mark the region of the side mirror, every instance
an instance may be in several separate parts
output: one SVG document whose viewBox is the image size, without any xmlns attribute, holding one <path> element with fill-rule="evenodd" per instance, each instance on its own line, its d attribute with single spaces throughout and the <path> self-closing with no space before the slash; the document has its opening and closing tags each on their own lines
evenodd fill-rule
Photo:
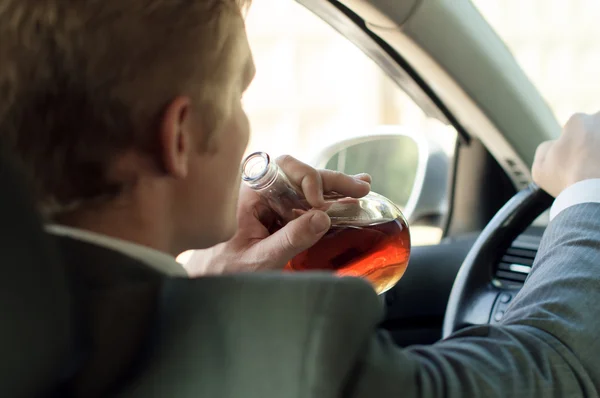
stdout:
<svg viewBox="0 0 600 398">
<path fill-rule="evenodd" d="M 448 214 L 448 197 L 450 177 L 450 157 L 447 148 L 443 148 L 431 134 L 412 132 L 400 126 L 381 126 L 373 134 L 351 138 L 332 144 L 321 151 L 311 162 L 314 167 L 336 170 L 349 174 L 368 173 L 373 177 L 372 189 L 394 201 L 402 210 L 404 214 L 412 225 L 432 226 L 437 227 L 442 226 Z"/>
</svg>

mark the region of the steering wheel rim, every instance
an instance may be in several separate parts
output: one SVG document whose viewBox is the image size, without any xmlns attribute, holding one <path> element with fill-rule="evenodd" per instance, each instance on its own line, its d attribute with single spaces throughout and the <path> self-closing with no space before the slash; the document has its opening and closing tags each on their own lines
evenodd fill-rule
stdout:
<svg viewBox="0 0 600 398">
<path fill-rule="evenodd" d="M 519 192 L 504 205 L 486 226 L 476 241 L 463 262 L 455 279 L 450 295 L 445 315 L 443 327 L 443 339 L 458 330 L 471 325 L 489 323 L 492 318 L 492 314 L 501 294 L 508 290 L 492 284 L 494 267 L 498 257 L 498 253 L 503 253 L 520 234 L 540 215 L 551 206 L 554 198 L 533 183 Z"/>
</svg>

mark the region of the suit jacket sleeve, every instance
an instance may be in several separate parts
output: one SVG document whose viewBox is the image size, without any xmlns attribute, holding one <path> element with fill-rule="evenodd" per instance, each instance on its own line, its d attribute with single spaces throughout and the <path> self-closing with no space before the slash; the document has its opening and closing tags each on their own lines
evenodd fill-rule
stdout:
<svg viewBox="0 0 600 398">
<path fill-rule="evenodd" d="M 468 328 L 432 346 L 419 346 L 403 349 L 395 347 L 388 336 L 382 331 L 366 339 L 352 373 L 348 377 L 344 396 L 359 398 L 380 396 L 393 397 L 597 397 L 600 384 L 600 245 L 600 205 L 591 203 L 572 207 L 562 212 L 550 224 L 545 233 L 538 256 L 528 280 L 507 311 L 502 324 Z"/>
</svg>

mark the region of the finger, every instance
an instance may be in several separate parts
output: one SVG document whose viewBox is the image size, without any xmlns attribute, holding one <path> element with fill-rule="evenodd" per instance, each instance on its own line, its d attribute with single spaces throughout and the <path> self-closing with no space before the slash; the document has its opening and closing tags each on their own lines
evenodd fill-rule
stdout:
<svg viewBox="0 0 600 398">
<path fill-rule="evenodd" d="M 323 188 L 325 192 L 336 192 L 343 195 L 356 198 L 362 197 L 368 194 L 371 188 L 370 183 L 371 177 L 367 174 L 362 174 L 357 177 L 347 175 L 338 171 L 328 170 L 320 170 L 320 172 Z"/>
<path fill-rule="evenodd" d="M 575 113 L 569 118 L 563 127 L 563 133 L 567 133 L 570 131 L 574 130 L 578 130 L 578 128 L 574 128 L 574 127 L 578 127 L 582 125 L 582 121 L 590 117 L 590 115 L 583 113 Z"/>
<path fill-rule="evenodd" d="M 289 178 L 292 183 L 300 187 L 305 197 L 311 206 L 316 207 L 320 207 L 324 204 L 323 191 L 323 187 L 320 173 L 312 167 L 288 155 L 278 157 L 276 161 L 279 166 Z"/>
<path fill-rule="evenodd" d="M 365 173 L 361 173 L 353 176 L 356 179 L 358 179 L 366 182 L 370 184 L 372 183 L 372 178 L 369 174 Z"/>
<path fill-rule="evenodd" d="M 588 131 L 588 127 L 593 124 L 594 117 L 590 115 L 583 113 L 577 113 L 572 115 L 569 119 L 565 124 L 559 137 L 556 141 L 563 143 L 571 143 L 581 140 L 585 136 L 585 132 Z"/>
<path fill-rule="evenodd" d="M 331 223 L 329 218 L 324 212 L 314 210 L 305 214 L 291 222 L 272 235 L 258 243 L 261 252 L 268 253 L 273 260 L 271 263 L 276 264 L 285 264 L 298 254 L 309 248 L 319 241 L 324 234 L 328 231 Z"/>
<path fill-rule="evenodd" d="M 265 205 L 263 200 L 260 195 L 249 187 L 243 184 L 240 189 L 237 208 L 237 213 L 238 219 L 242 219 L 252 217 L 260 218 L 258 214 L 262 213 L 267 206 Z"/>
<path fill-rule="evenodd" d="M 548 173 L 546 161 L 548 156 L 548 154 L 553 145 L 557 142 L 553 140 L 541 143 L 538 147 L 536 151 L 532 168 L 532 177 L 535 183 L 539 185 L 540 187 L 545 188 L 546 182 L 546 176 Z"/>
<path fill-rule="evenodd" d="M 323 192 L 335 192 L 347 196 L 359 198 L 367 195 L 370 191 L 370 185 L 371 177 L 367 174 L 360 174 L 353 177 L 337 171 L 327 170 L 317 170 L 310 166 L 288 155 L 277 158 L 278 164 L 293 183 L 300 187 L 303 193 L 310 205 L 316 208 L 321 208 L 324 204 Z"/>
<path fill-rule="evenodd" d="M 534 164 L 536 163 L 540 163 L 540 164 L 544 162 L 547 156 L 547 154 L 550 149 L 557 141 L 555 140 L 550 140 L 548 141 L 543 142 L 537 147 L 536 152 L 534 158 Z"/>
</svg>

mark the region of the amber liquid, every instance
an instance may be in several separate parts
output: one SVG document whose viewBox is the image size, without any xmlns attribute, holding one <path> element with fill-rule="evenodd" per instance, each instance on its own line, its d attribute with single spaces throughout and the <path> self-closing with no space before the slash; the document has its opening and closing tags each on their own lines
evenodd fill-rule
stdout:
<svg viewBox="0 0 600 398">
<path fill-rule="evenodd" d="M 287 264 L 286 269 L 296 271 L 309 271 L 324 270 L 331 271 L 340 276 L 351 276 L 364 278 L 370 282 L 378 294 L 385 292 L 394 286 L 402 277 L 407 267 L 411 248 L 409 229 L 403 219 L 399 219 L 368 227 L 332 227 L 322 239 L 312 247 L 296 256 Z"/>
</svg>

